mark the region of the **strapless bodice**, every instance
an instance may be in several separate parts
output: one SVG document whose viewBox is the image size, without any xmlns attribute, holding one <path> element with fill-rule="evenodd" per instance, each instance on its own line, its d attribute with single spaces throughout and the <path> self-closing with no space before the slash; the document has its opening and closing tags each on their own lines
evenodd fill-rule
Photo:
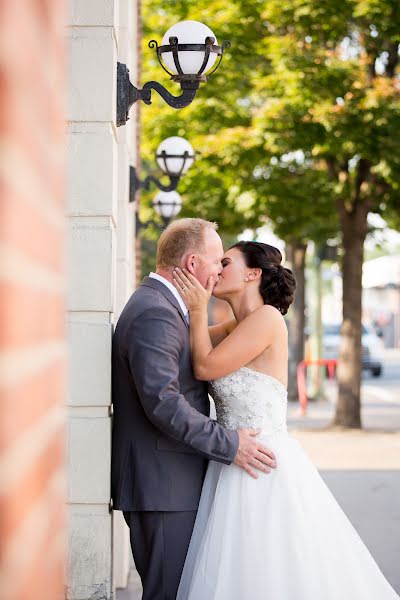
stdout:
<svg viewBox="0 0 400 600">
<path fill-rule="evenodd" d="M 210 382 L 210 391 L 215 403 L 218 423 L 229 429 L 246 428 L 261 428 L 263 433 L 270 435 L 287 432 L 286 420 L 287 412 L 287 392 L 282 383 L 273 377 L 243 366 L 239 370 Z"/>
</svg>

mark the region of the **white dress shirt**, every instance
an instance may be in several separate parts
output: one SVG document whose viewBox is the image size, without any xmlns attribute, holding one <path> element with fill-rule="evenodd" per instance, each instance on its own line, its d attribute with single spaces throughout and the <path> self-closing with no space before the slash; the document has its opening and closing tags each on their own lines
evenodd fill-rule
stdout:
<svg viewBox="0 0 400 600">
<path fill-rule="evenodd" d="M 171 292 L 177 300 L 181 308 L 187 322 L 188 324 L 190 319 L 189 312 L 183 300 L 178 291 L 171 282 L 170 282 L 165 278 L 157 273 L 151 272 L 149 277 L 157 280 L 164 284 Z"/>
</svg>

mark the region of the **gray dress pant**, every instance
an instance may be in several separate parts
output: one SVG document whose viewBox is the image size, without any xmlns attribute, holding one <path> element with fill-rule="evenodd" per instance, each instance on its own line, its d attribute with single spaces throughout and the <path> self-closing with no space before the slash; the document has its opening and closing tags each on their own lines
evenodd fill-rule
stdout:
<svg viewBox="0 0 400 600">
<path fill-rule="evenodd" d="M 197 511 L 167 512 L 136 511 L 122 513 L 130 529 L 130 540 L 134 561 L 142 582 L 143 590 L 142 600 L 175 600 L 178 587 L 193 529 Z"/>
</svg>

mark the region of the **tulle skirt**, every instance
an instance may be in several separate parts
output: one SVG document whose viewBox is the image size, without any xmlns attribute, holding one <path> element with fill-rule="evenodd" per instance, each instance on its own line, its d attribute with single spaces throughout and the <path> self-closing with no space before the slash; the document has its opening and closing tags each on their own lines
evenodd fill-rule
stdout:
<svg viewBox="0 0 400 600">
<path fill-rule="evenodd" d="M 261 474 L 256 481 L 237 466 L 210 462 L 206 476 L 196 521 L 176 600 L 399 600 L 398 596 L 386 580 L 371 555 L 298 442 L 284 433 L 273 437 L 260 438 L 277 456 L 278 468 L 270 474 Z"/>
</svg>

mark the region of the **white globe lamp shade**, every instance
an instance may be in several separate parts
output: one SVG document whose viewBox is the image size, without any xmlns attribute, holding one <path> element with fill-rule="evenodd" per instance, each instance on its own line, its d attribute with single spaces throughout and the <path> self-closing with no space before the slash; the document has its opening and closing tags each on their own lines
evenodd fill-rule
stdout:
<svg viewBox="0 0 400 600">
<path fill-rule="evenodd" d="M 182 199 L 179 193 L 175 191 L 168 192 L 160 191 L 155 197 L 153 201 L 153 205 L 158 214 L 164 219 L 172 219 L 180 212 L 182 205 Z"/>
<path fill-rule="evenodd" d="M 174 37 L 178 38 L 178 44 L 204 44 L 207 37 L 213 37 L 215 40 L 214 45 L 218 44 L 216 37 L 210 28 L 198 21 L 186 20 L 173 25 L 165 34 L 162 41 L 162 45 L 169 45 L 169 38 Z M 178 54 L 181 67 L 184 74 L 188 75 L 197 74 L 203 63 L 205 54 L 204 51 L 179 51 Z M 178 74 L 173 57 L 172 52 L 166 52 L 162 54 L 162 58 L 169 71 L 174 74 Z M 205 69 L 203 73 L 205 73 L 212 68 L 218 57 L 217 53 L 211 52 Z"/>
<path fill-rule="evenodd" d="M 188 141 L 181 137 L 177 136 L 172 136 L 162 141 L 157 150 L 156 155 L 158 164 L 164 172 L 173 175 L 185 173 L 194 162 L 194 151 L 192 146 Z M 185 152 L 188 154 L 185 156 Z"/>
</svg>

